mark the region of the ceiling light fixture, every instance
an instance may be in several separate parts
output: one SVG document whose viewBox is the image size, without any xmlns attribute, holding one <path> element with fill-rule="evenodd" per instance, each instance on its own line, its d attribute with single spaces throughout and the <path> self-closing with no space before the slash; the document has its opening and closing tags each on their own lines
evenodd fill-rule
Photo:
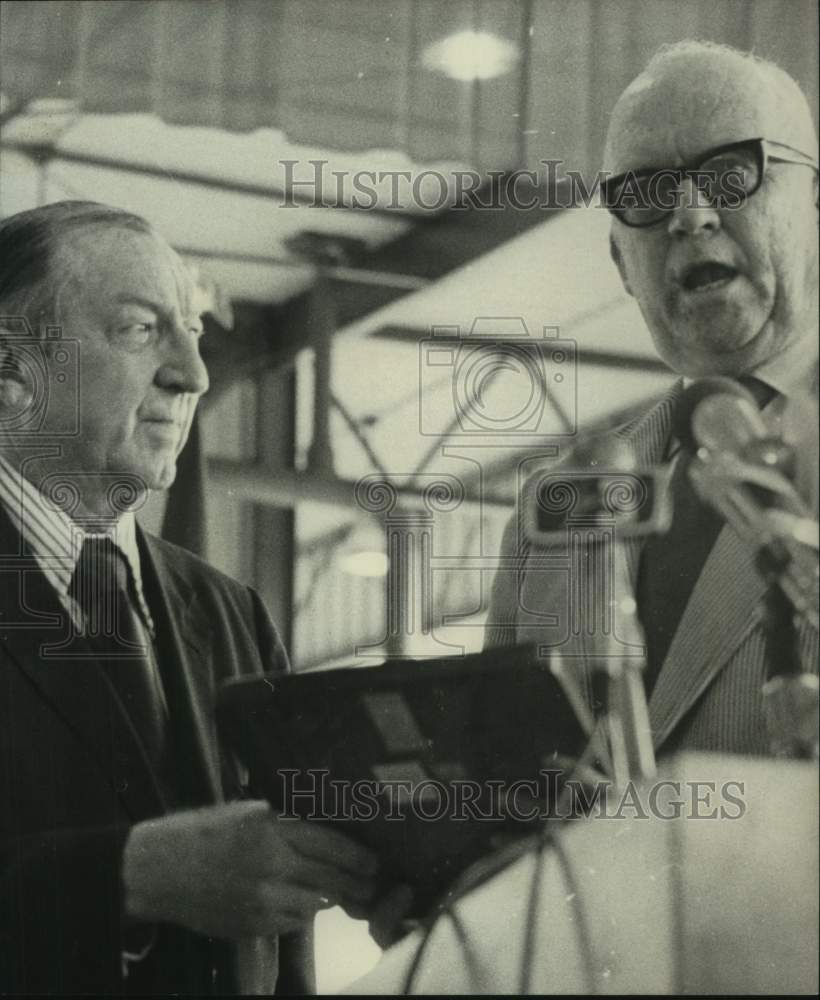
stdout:
<svg viewBox="0 0 820 1000">
<path fill-rule="evenodd" d="M 371 550 L 348 553 L 340 558 L 340 567 L 344 573 L 355 576 L 376 578 L 386 576 L 389 569 L 389 560 L 383 552 Z"/>
<path fill-rule="evenodd" d="M 344 573 L 361 577 L 385 577 L 389 570 L 389 559 L 385 552 L 385 532 L 369 519 L 358 524 L 351 532 L 344 543 L 337 551 L 338 566 Z"/>
<path fill-rule="evenodd" d="M 444 74 L 450 78 L 465 82 L 490 79 L 503 75 L 511 70 L 519 59 L 518 49 L 512 42 L 489 33 L 465 30 L 440 40 L 427 47 L 422 54 L 423 65 L 427 68 Z"/>
</svg>

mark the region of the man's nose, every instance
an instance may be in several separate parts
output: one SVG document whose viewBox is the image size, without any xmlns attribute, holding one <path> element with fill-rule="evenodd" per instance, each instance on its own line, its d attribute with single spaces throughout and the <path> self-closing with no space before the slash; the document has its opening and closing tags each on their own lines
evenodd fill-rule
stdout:
<svg viewBox="0 0 820 1000">
<path fill-rule="evenodd" d="M 180 325 L 173 332 L 166 342 L 164 356 L 157 374 L 157 382 L 163 387 L 174 391 L 200 395 L 206 392 L 209 386 L 208 372 L 200 353 L 199 339 L 196 333 Z"/>
<path fill-rule="evenodd" d="M 704 192 L 692 178 L 688 177 L 681 182 L 678 204 L 670 213 L 668 228 L 670 235 L 679 238 L 717 231 L 721 224 L 719 212 L 706 192 Z"/>
</svg>

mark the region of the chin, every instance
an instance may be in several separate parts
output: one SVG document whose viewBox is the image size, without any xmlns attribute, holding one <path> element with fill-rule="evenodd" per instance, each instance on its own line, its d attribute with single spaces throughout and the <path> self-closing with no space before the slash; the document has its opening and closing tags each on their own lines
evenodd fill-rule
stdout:
<svg viewBox="0 0 820 1000">
<path fill-rule="evenodd" d="M 175 461 L 171 461 L 159 468 L 143 476 L 149 490 L 156 491 L 160 491 L 168 489 L 173 483 L 176 477 L 177 470 Z"/>
<path fill-rule="evenodd" d="M 120 460 L 110 463 L 110 468 L 119 470 L 125 475 L 140 480 L 146 490 L 152 491 L 165 490 L 172 484 L 176 476 L 177 469 L 176 460 L 176 452 L 167 454 L 137 455 L 123 456 Z"/>
<path fill-rule="evenodd" d="M 678 326 L 685 332 L 683 341 L 678 335 L 658 345 L 659 355 L 679 374 L 694 378 L 716 374 L 732 376 L 750 371 L 776 352 L 772 350 L 772 338 L 770 329 L 766 326 L 761 329 L 750 329 L 748 325 L 736 326 L 695 325 L 691 323 Z"/>
</svg>

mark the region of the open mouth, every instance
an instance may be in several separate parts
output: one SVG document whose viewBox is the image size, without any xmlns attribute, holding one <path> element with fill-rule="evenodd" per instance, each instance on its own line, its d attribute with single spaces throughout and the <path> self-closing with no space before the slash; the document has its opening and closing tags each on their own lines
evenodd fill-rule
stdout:
<svg viewBox="0 0 820 1000">
<path fill-rule="evenodd" d="M 732 267 L 715 262 L 693 264 L 684 271 L 681 281 L 682 288 L 690 292 L 701 292 L 710 291 L 725 286 L 737 276 L 737 271 Z"/>
</svg>

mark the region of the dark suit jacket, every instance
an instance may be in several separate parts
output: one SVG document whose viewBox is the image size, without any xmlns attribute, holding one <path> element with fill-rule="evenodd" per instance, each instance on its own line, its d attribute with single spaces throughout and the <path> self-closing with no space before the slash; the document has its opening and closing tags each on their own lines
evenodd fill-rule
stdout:
<svg viewBox="0 0 820 1000">
<path fill-rule="evenodd" d="M 0 991 L 117 994 L 139 990 L 199 993 L 234 991 L 237 981 L 233 947 L 171 926 L 123 926 L 120 873 L 123 848 L 131 825 L 169 810 L 139 740 L 103 671 L 93 659 L 68 659 L 51 649 L 67 633 L 67 618 L 56 595 L 0 507 Z M 214 722 L 214 697 L 221 681 L 241 674 L 288 670 L 286 651 L 257 595 L 176 546 L 139 531 L 145 594 L 157 627 L 157 655 L 171 715 L 178 808 L 206 805 L 243 794 L 240 771 L 230 755 L 220 752 Z M 155 938 L 153 952 L 123 980 L 121 950 Z M 300 985 L 289 972 L 288 989 Z"/>
<path fill-rule="evenodd" d="M 754 566 L 754 551 L 725 525 L 708 557 L 681 618 L 649 701 L 649 718 L 656 750 L 667 752 L 685 749 L 764 755 L 768 749 L 761 692 L 767 665 L 762 619 L 762 600 L 766 586 Z M 535 643 L 561 656 L 580 678 L 591 708 L 594 702 L 588 664 L 596 649 L 589 621 L 591 613 L 577 587 L 577 565 L 564 543 L 550 548 L 534 546 L 526 536 L 520 507 L 506 527 L 501 553 L 510 566 L 499 571 L 494 582 L 486 634 L 486 646 L 507 646 L 519 643 Z M 669 444 L 673 415 L 684 385 L 680 381 L 640 418 L 604 437 L 606 441 L 627 446 L 638 468 L 650 468 L 662 463 Z M 634 537 L 615 549 L 612 576 L 615 588 L 630 596 L 635 590 L 643 540 Z M 805 621 L 799 635 L 802 662 L 806 671 L 817 672 L 818 630 Z M 628 623 L 622 625 L 624 640 L 631 640 Z"/>
</svg>

